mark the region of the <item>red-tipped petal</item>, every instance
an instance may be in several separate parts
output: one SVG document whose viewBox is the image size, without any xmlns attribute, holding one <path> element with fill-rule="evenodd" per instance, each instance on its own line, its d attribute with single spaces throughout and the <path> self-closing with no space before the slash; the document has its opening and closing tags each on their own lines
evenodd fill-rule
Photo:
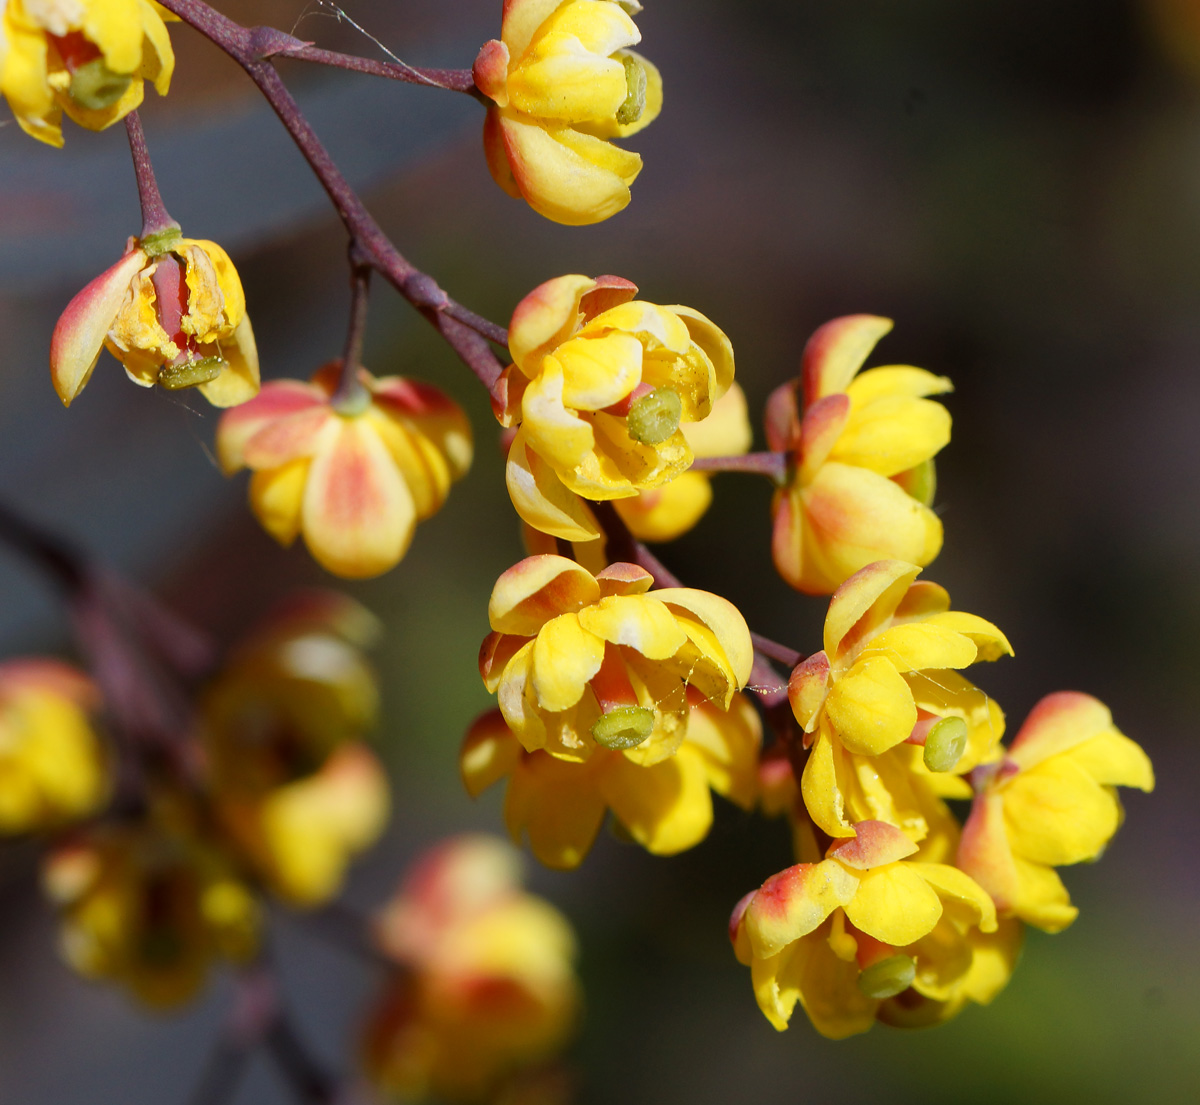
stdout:
<svg viewBox="0 0 1200 1105">
<path fill-rule="evenodd" d="M 850 868 L 866 870 L 901 860 L 915 853 L 918 848 L 902 830 L 885 822 L 872 820 L 855 823 L 856 837 L 835 842 L 829 850 L 828 855 Z"/>
<path fill-rule="evenodd" d="M 851 315 L 832 320 L 818 329 L 808 341 L 803 355 L 802 372 L 804 403 L 807 408 L 824 396 L 844 390 L 863 364 L 878 341 L 892 329 L 893 323 L 889 319 L 868 315 Z"/>
</svg>

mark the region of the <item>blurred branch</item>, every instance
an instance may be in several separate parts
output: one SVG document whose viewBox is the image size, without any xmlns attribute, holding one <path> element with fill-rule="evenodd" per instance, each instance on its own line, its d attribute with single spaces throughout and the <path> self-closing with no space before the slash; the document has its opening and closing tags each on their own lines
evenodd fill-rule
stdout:
<svg viewBox="0 0 1200 1105">
<path fill-rule="evenodd" d="M 247 29 L 199 0 L 163 0 L 165 6 L 224 51 L 247 72 L 276 113 L 325 190 L 364 261 L 381 273 L 404 297 L 434 325 L 467 366 L 490 389 L 503 368 L 487 342 L 507 345 L 507 332 L 458 304 L 427 274 L 420 271 L 401 254 L 367 210 L 313 130 L 271 61 L 289 41 L 300 42 L 270 28 Z"/>
<path fill-rule="evenodd" d="M 760 452 L 740 455 L 705 457 L 698 457 L 693 460 L 690 470 L 702 472 L 739 472 L 764 475 L 781 485 L 785 482 L 789 463 L 789 455 L 782 452 Z"/>
</svg>

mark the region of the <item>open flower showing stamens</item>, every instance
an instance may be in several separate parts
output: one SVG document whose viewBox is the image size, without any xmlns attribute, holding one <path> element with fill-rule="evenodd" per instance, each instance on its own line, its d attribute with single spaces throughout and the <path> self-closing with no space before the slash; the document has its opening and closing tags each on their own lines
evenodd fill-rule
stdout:
<svg viewBox="0 0 1200 1105">
<path fill-rule="evenodd" d="M 214 242 L 183 238 L 175 226 L 139 239 L 130 237 L 123 258 L 74 296 L 56 325 L 51 342 L 50 365 L 55 390 L 67 407 L 86 385 L 104 347 L 123 364 L 130 379 L 144 388 L 157 384 L 171 390 L 196 387 L 213 406 L 230 407 L 249 400 L 259 390 L 259 362 L 240 279 L 226 252 Z"/>
</svg>

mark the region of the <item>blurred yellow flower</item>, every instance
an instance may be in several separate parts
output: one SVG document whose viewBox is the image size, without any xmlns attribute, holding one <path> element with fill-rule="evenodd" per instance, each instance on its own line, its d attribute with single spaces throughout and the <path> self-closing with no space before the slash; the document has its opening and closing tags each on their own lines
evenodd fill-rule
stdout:
<svg viewBox="0 0 1200 1105">
<path fill-rule="evenodd" d="M 510 845 L 486 836 L 466 836 L 448 840 L 423 857 L 377 920 L 377 939 L 383 951 L 404 969 L 386 993 L 367 1025 L 365 1049 L 368 1072 L 380 1086 L 407 1099 L 430 1097 L 453 1102 L 487 1101 L 507 1078 L 551 1058 L 566 1041 L 578 1017 L 579 987 L 573 969 L 575 942 L 567 921 L 547 902 L 520 890 L 520 859 Z"/>
<path fill-rule="evenodd" d="M 657 68 L 629 48 L 642 38 L 630 15 L 641 7 L 630 0 L 505 0 L 501 39 L 488 41 L 481 50 L 473 68 L 476 85 L 491 100 L 483 133 L 488 167 L 497 183 L 512 196 L 525 199 L 535 211 L 554 221 L 570 225 L 596 224 L 624 208 L 630 200 L 629 186 L 641 170 L 641 157 L 614 146 L 609 139 L 631 136 L 656 118 L 662 106 L 662 82 Z"/>
<path fill-rule="evenodd" d="M 1131 786 L 1148 792 L 1154 789 L 1153 767 L 1142 748 L 1115 728 L 1108 708 L 1093 697 L 1075 692 L 1057 692 L 1039 701 L 1012 742 L 1003 761 L 976 770 L 977 796 L 963 831 L 957 862 L 989 891 L 1002 915 L 1011 915 L 1052 933 L 1066 928 L 1079 914 L 1054 868 L 1098 858 L 1124 818 L 1115 786 Z"/>
<path fill-rule="evenodd" d="M 0 664 L 0 833 L 12 834 L 43 830 L 89 815 L 104 805 L 110 786 L 105 753 L 87 715 L 99 705 L 97 692 L 91 681 L 75 669 L 53 660 L 16 660 Z"/>
<path fill-rule="evenodd" d="M 209 402 L 218 407 L 234 406 L 256 395 L 259 387 L 259 359 L 239 277 L 226 252 L 214 242 L 182 238 L 174 227 L 142 239 L 130 238 L 123 258 L 89 284 L 71 300 L 55 327 L 51 345 L 50 362 L 53 384 L 64 405 L 69 406 L 89 380 L 103 347 L 122 363 L 131 381 L 148 388 L 156 384 L 171 389 L 197 387 Z"/>
<path fill-rule="evenodd" d="M 412 540 L 417 521 L 430 517 L 444 504 L 451 484 L 465 474 L 473 458 L 470 424 L 458 406 L 435 387 L 400 376 L 377 378 L 360 368 L 359 377 L 365 389 L 365 401 L 353 410 L 338 409 L 333 402 L 340 366 L 333 362 L 318 371 L 309 384 L 291 380 L 270 381 L 255 399 L 223 415 L 217 433 L 217 455 L 226 474 L 251 468 L 250 504 L 265 529 L 282 544 L 290 545 L 300 533 L 313 557 L 331 573 L 347 578 L 368 578 L 388 571 L 402 559 Z"/>
<path fill-rule="evenodd" d="M 160 96 L 167 93 L 174 67 L 174 54 L 164 21 L 177 18 L 150 0 L 9 0 L 0 7 L 0 88 L 23 131 L 55 147 L 63 145 L 61 117 L 63 111 L 79 125 L 98 131 L 121 119 L 142 103 L 144 80 L 151 80 Z"/>
<path fill-rule="evenodd" d="M 223 959 L 239 964 L 248 961 L 257 951 L 260 919 L 258 903 L 217 852 L 187 835 L 164 831 L 152 825 L 110 824 L 84 832 L 47 855 L 42 876 L 46 891 L 62 912 L 61 949 L 68 963 L 84 977 L 110 980 L 127 986 L 139 999 L 154 1007 L 182 1005 L 200 989 L 214 960 Z"/>
<path fill-rule="evenodd" d="M 601 532 L 583 500 L 626 499 L 675 479 L 689 467 L 694 455 L 680 424 L 704 420 L 734 380 L 734 359 L 728 337 L 708 319 L 686 306 L 664 307 L 634 299 L 636 286 L 618 277 L 563 276 L 540 285 L 517 305 L 509 330 L 509 347 L 514 361 L 501 378 L 495 410 L 502 425 L 517 428 L 508 453 L 506 480 L 514 506 L 523 520 L 543 532 L 572 541 L 595 539 Z"/>
<path fill-rule="evenodd" d="M 809 594 L 829 593 L 857 571 L 877 559 L 900 559 L 925 567 L 936 557 L 942 545 L 942 524 L 930 508 L 935 488 L 934 455 L 950 441 L 950 416 L 943 406 L 925 397 L 951 390 L 950 380 L 910 366 L 886 366 L 858 372 L 874 346 L 893 327 L 890 320 L 863 315 L 838 318 L 822 326 L 805 345 L 801 378 L 774 391 L 767 405 L 767 433 L 770 449 L 793 454 L 791 483 L 777 491 L 772 504 L 774 523 L 772 550 L 777 570 L 790 585 Z M 798 402 L 797 387 L 802 391 L 803 417 Z"/>
</svg>

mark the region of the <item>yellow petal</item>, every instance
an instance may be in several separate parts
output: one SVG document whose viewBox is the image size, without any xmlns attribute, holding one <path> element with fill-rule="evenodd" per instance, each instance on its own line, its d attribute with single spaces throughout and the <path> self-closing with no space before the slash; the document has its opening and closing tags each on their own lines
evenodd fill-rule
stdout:
<svg viewBox="0 0 1200 1105">
<path fill-rule="evenodd" d="M 228 363 L 217 378 L 199 386 L 199 390 L 212 405 L 219 408 L 233 407 L 245 403 L 259 392 L 260 380 L 258 354 L 249 316 L 244 314 L 229 338 L 214 343 L 216 352 Z"/>
<path fill-rule="evenodd" d="M 705 838 L 711 825 L 713 813 L 706 772 L 699 757 L 681 748 L 678 753 L 651 766 L 640 766 L 619 754 L 609 757 L 600 776 L 601 790 L 614 814 L 635 840 L 654 855 L 673 855 L 692 847 Z"/>
<path fill-rule="evenodd" d="M 523 521 L 535 529 L 552 537 L 574 542 L 591 542 L 602 536 L 599 526 L 583 499 L 567 488 L 551 466 L 527 446 L 523 428 L 515 436 L 507 456 L 505 476 L 507 488 L 514 508 Z"/>
<path fill-rule="evenodd" d="M 849 752 L 875 756 L 906 739 L 917 721 L 916 708 L 908 686 L 890 661 L 879 657 L 869 657 L 855 663 L 850 671 L 833 683 L 825 703 L 826 714 L 839 739 Z"/>
<path fill-rule="evenodd" d="M 1058 756 L 1027 771 L 1021 771 L 1003 786 L 1005 823 L 1014 855 L 1039 863 L 1055 866 L 1080 862 L 1098 856 L 1116 831 L 1121 819 L 1120 806 L 1112 789 L 1100 785 L 1068 756 Z"/>
<path fill-rule="evenodd" d="M 745 809 L 751 809 L 758 795 L 758 761 L 762 740 L 762 727 L 758 712 L 744 695 L 738 694 L 727 712 L 707 702 L 692 707 L 688 717 L 685 744 L 703 759 L 709 787 Z"/>
<path fill-rule="evenodd" d="M 905 947 L 931 931 L 944 911 L 939 897 L 926 881 L 907 863 L 897 863 L 864 873 L 854 897 L 845 907 L 848 919 L 859 929 L 878 940 L 896 947 Z"/>
<path fill-rule="evenodd" d="M 1017 878 L 1018 894 L 1012 908 L 1015 915 L 1030 924 L 1047 932 L 1054 933 L 1061 931 L 1070 925 L 1078 915 L 1078 909 L 1071 904 L 1069 895 L 1059 876 L 1052 867 L 1029 862 L 1018 857 L 1014 861 Z"/>
<path fill-rule="evenodd" d="M 540 707 L 551 712 L 560 712 L 576 705 L 582 696 L 588 682 L 599 670 L 604 657 L 604 641 L 581 626 L 580 617 L 574 613 L 565 613 L 546 622 L 538 632 L 534 645 L 531 673 L 532 686 Z"/>
<path fill-rule="evenodd" d="M 748 451 L 752 443 L 752 434 L 745 395 L 739 384 L 733 383 L 725 393 L 714 403 L 712 411 L 708 417 L 697 422 L 682 423 L 681 428 L 694 454 L 699 457 L 742 454 Z"/>
<path fill-rule="evenodd" d="M 636 539 L 647 542 L 665 542 L 674 540 L 694 527 L 706 512 L 713 498 L 710 480 L 705 474 L 685 471 L 664 486 L 639 492 L 636 497 L 614 500 L 614 508 Z M 705 423 L 684 423 L 681 427 L 686 438 L 688 428 Z"/>
<path fill-rule="evenodd" d="M 1004 655 L 1013 655 L 1013 650 L 1005 635 L 994 625 L 984 619 L 971 614 L 957 611 L 947 611 L 934 614 L 922 620 L 924 624 L 951 630 L 970 638 L 975 644 L 978 650 L 977 659 L 981 661 L 993 661 Z M 941 665 L 951 667 L 958 665 Z"/>
<path fill-rule="evenodd" d="M 693 635 L 685 621 L 684 628 L 703 653 L 724 669 L 739 690 L 749 681 L 754 658 L 754 653 L 749 631 L 744 619 L 735 606 L 726 599 L 708 592 L 689 588 L 663 588 L 652 592 L 652 597 L 668 605 L 688 612 L 710 631 L 718 647 L 713 650 L 711 641 L 702 643 L 698 635 Z M 723 703 L 727 708 L 727 699 Z"/>
<path fill-rule="evenodd" d="M 1112 728 L 1111 713 L 1103 703 L 1091 696 L 1075 692 L 1058 692 L 1045 697 L 1037 703 L 1014 738 L 1009 750 L 1009 758 L 1023 769 L 1028 769 Z"/>
<path fill-rule="evenodd" d="M 627 96 L 628 90 L 624 64 L 608 56 L 610 50 L 599 56 L 582 47 L 578 40 L 558 35 L 542 37 L 532 59 L 519 64 L 508 77 L 507 89 L 511 106 L 529 116 L 566 123 L 581 123 L 613 117 Z"/>
<path fill-rule="evenodd" d="M 301 458 L 276 468 L 253 473 L 249 487 L 249 498 L 253 512 L 268 533 L 285 547 L 291 544 L 300 532 L 302 508 L 310 461 L 306 458 Z"/>
<path fill-rule="evenodd" d="M 953 390 L 953 385 L 949 379 L 912 366 L 894 365 L 873 368 L 858 374 L 845 389 L 857 409 L 879 398 L 898 396 L 921 398 L 931 395 L 944 394 Z"/>
<path fill-rule="evenodd" d="M 655 598 L 656 593 L 651 595 L 609 596 L 580 612 L 579 621 L 584 628 L 606 641 L 633 648 L 650 660 L 664 660 L 674 655 L 687 641 L 687 636 L 667 607 Z"/>
<path fill-rule="evenodd" d="M 1132 786 L 1147 792 L 1154 790 L 1154 772 L 1149 758 L 1138 744 L 1112 728 L 1075 746 L 1069 752 L 1069 759 L 1099 783 L 1111 786 Z"/>
<path fill-rule="evenodd" d="M 854 315 L 836 319 L 823 325 L 811 337 L 805 347 L 802 364 L 802 377 L 806 407 L 822 397 L 845 390 L 879 340 L 892 329 L 893 323 L 889 319 L 867 315 Z"/>
<path fill-rule="evenodd" d="M 975 880 L 956 867 L 947 864 L 912 861 L 907 866 L 929 883 L 948 908 L 955 913 L 959 921 L 979 928 L 980 932 L 989 933 L 994 932 L 997 926 L 995 906 L 991 898 Z"/>
<path fill-rule="evenodd" d="M 484 714 L 473 723 L 465 738 L 459 754 L 460 773 L 468 794 L 474 799 L 490 786 L 513 772 L 520 760 L 522 749 L 505 722 L 502 713 L 497 709 Z"/>
<path fill-rule="evenodd" d="M 540 285 L 523 298 L 514 311 L 509 329 L 509 349 L 517 366 L 531 379 L 541 371 L 541 358 L 564 341 L 578 327 L 580 320 L 580 302 L 583 296 L 598 285 L 590 276 L 569 275 L 552 279 Z"/>
<path fill-rule="evenodd" d="M 829 455 L 832 460 L 865 468 L 889 477 L 911 468 L 931 458 L 950 442 L 951 418 L 945 407 L 933 401 L 902 396 L 879 397 L 861 407 L 854 406 L 844 429 Z"/>
<path fill-rule="evenodd" d="M 871 627 L 877 626 L 891 614 L 920 569 L 915 564 L 893 559 L 876 562 L 856 572 L 840 586 L 831 598 L 824 628 L 824 650 L 832 661 L 840 655 L 842 642 L 870 610 L 874 616 L 870 619 Z M 880 605 L 883 610 L 871 610 Z"/>
<path fill-rule="evenodd" d="M 591 573 L 570 560 L 551 553 L 526 558 L 502 574 L 494 585 L 488 608 L 490 625 L 494 631 L 532 637 L 550 619 L 566 612 L 574 612 L 598 600 L 600 596 L 599 587 Z"/>
<path fill-rule="evenodd" d="M 870 657 L 886 658 L 898 672 L 904 673 L 926 669 L 959 669 L 970 665 L 977 657 L 977 648 L 971 639 L 949 628 L 927 621 L 919 621 L 894 625 L 873 637 L 859 655 L 860 660 Z"/>
<path fill-rule="evenodd" d="M 563 372 L 562 401 L 568 408 L 598 410 L 616 403 L 628 396 L 641 381 L 643 347 L 633 334 L 611 331 L 596 336 L 575 338 L 563 344 L 553 353 Z"/>
<path fill-rule="evenodd" d="M 590 849 L 604 817 L 605 806 L 595 782 L 591 765 L 562 761 L 543 752 L 525 756 L 511 777 L 505 800 L 505 821 L 515 841 L 527 836 L 532 851 L 539 861 L 552 868 L 569 869 L 578 866 Z"/>
<path fill-rule="evenodd" d="M 827 729 L 823 725 L 811 749 L 802 775 L 801 786 L 805 806 L 813 820 L 822 831 L 834 838 L 853 837 L 856 831 L 845 816 L 844 787 L 843 777 L 846 771 L 843 750 L 834 741 Z"/>
<path fill-rule="evenodd" d="M 561 474 L 580 465 L 596 444 L 592 424 L 578 416 L 564 401 L 565 379 L 562 367 L 556 357 L 548 355 L 544 360 L 542 373 L 530 383 L 522 398 L 523 430 L 527 444 Z"/>
</svg>

